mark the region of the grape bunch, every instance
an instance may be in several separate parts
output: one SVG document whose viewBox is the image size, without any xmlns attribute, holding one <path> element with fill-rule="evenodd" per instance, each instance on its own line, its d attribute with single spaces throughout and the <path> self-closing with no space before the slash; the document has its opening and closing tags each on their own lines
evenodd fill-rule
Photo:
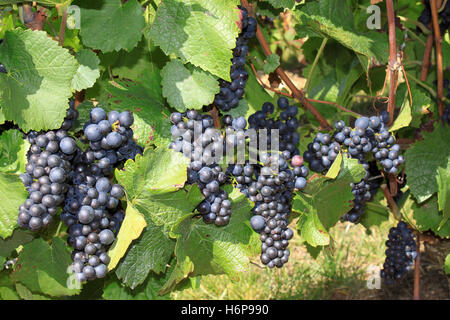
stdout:
<svg viewBox="0 0 450 320">
<path fill-rule="evenodd" d="M 245 69 L 246 57 L 248 53 L 248 41 L 255 36 L 256 33 L 257 23 L 255 19 L 248 16 L 248 12 L 245 8 L 241 8 L 240 13 L 241 31 L 236 41 L 236 46 L 233 50 L 232 67 L 231 65 L 230 74 L 231 82 L 221 79 L 219 80 L 220 92 L 215 96 L 214 105 L 223 111 L 228 111 L 238 106 L 239 100 L 243 97 L 247 79 L 248 79 L 248 74 Z"/>
<path fill-rule="evenodd" d="M 80 151 L 72 163 L 72 171 L 68 174 L 72 183 L 67 192 L 61 219 L 68 226 L 68 244 L 75 249 L 72 254 L 73 262 L 71 266 L 76 278 L 79 282 L 105 277 L 110 259 L 107 253 L 110 246 L 114 241 L 124 218 L 124 213 L 121 207 L 120 200 L 126 193 L 121 185 L 111 183 L 113 169 L 121 165 L 125 160 L 134 159 L 137 154 L 142 154 L 142 149 L 133 139 L 133 130 L 130 128 L 134 121 L 132 113 L 112 111 L 108 114 L 101 108 L 93 108 L 90 113 L 90 120 L 84 124 L 84 136 L 90 147 L 83 152 Z"/>
<path fill-rule="evenodd" d="M 68 189 L 68 177 L 72 167 L 71 163 L 78 149 L 75 141 L 72 137 L 68 136 L 66 130 L 70 129 L 72 123 L 79 116 L 72 103 L 63 122 L 66 123 L 65 129 L 61 129 L 57 131 L 38 132 L 32 131 L 26 136 L 31 145 L 27 155 L 28 161 L 26 167 L 26 171 L 20 177 L 29 194 L 28 199 L 19 208 L 18 220 L 18 225 L 23 228 L 27 228 L 33 231 L 37 231 L 50 224 L 59 207 L 65 201 L 65 194 Z"/>
<path fill-rule="evenodd" d="M 235 182 L 235 186 L 255 204 L 250 224 L 255 231 L 261 234 L 261 262 L 271 268 L 276 267 L 280 268 L 288 261 L 290 252 L 287 248 L 293 233 L 288 227 L 290 213 L 292 209 L 292 200 L 295 188 L 301 190 L 305 188 L 309 171 L 303 164 L 303 160 L 296 146 L 300 138 L 297 129 L 299 124 L 296 118 L 298 111 L 297 106 L 289 106 L 287 98 L 281 97 L 278 101 L 278 106 L 282 111 L 279 118 L 273 119 L 269 116 L 274 113 L 275 106 L 269 102 L 264 103 L 261 110 L 256 112 L 248 118 L 249 130 L 255 130 L 257 141 L 257 150 L 262 151 L 262 144 L 270 148 L 274 139 L 279 138 L 279 151 L 272 150 L 272 153 L 258 152 L 258 163 L 251 163 L 247 160 L 244 164 L 231 164 L 227 170 L 227 175 L 233 178 Z M 229 116 L 224 116 L 223 121 L 226 126 L 234 130 L 231 134 L 226 135 L 226 142 L 236 146 L 250 136 L 245 133 L 246 123 L 245 119 L 241 117 L 234 119 Z M 262 129 L 268 129 L 266 137 L 260 133 Z"/>
<path fill-rule="evenodd" d="M 413 232 L 403 221 L 399 221 L 397 226 L 390 229 L 386 243 L 387 250 L 385 251 L 386 255 L 386 259 L 383 265 L 383 269 L 380 271 L 380 275 L 384 280 L 386 284 L 390 285 L 404 276 L 410 270 L 417 255 L 415 239 Z"/>
<path fill-rule="evenodd" d="M 84 154 L 84 160 L 90 163 L 99 160 L 96 163 L 99 169 L 103 171 L 108 176 L 114 165 L 118 162 L 129 159 L 134 159 L 137 154 L 141 154 L 143 150 L 133 139 L 133 130 L 130 128 L 134 121 L 133 114 L 128 111 L 120 112 L 113 110 L 107 116 L 105 111 L 101 108 L 93 108 L 90 113 L 90 121 L 85 123 L 84 128 L 84 134 L 89 144 L 90 150 Z"/>
<path fill-rule="evenodd" d="M 280 151 L 288 151 L 291 156 L 299 155 L 299 151 L 296 146 L 300 140 L 300 136 L 297 130 L 299 126 L 299 122 L 296 116 L 298 113 L 298 107 L 294 105 L 289 105 L 288 99 L 284 97 L 280 97 L 277 102 L 278 107 L 283 110 L 280 114 L 279 118 L 273 119 L 269 118 L 269 114 L 273 114 L 275 108 L 273 104 L 269 102 L 265 102 L 262 107 L 262 110 L 256 112 L 249 117 L 249 128 L 257 130 L 263 129 L 267 129 L 267 144 L 270 145 L 272 138 L 272 129 L 278 130 L 279 138 L 279 147 Z"/>
<path fill-rule="evenodd" d="M 389 114 L 383 111 L 379 117 L 374 116 L 370 117 L 360 117 L 355 122 L 354 128 L 346 126 L 344 121 L 340 120 L 335 123 L 336 132 L 331 136 L 325 133 L 318 133 L 312 142 L 308 146 L 306 151 L 304 152 L 303 157 L 309 164 L 310 170 L 321 173 L 325 172 L 330 168 L 340 151 L 345 153 L 350 157 L 358 160 L 363 166 L 366 171 L 365 177 L 357 183 L 351 185 L 353 194 L 355 195 L 354 206 L 348 213 L 343 216 L 343 221 L 357 222 L 364 211 L 364 205 L 375 195 L 371 190 L 378 190 L 379 183 L 374 181 L 370 183 L 369 165 L 366 160 L 370 154 L 380 163 L 386 173 L 397 174 L 399 166 L 405 162 L 404 158 L 400 153 L 400 146 L 395 143 L 395 139 L 389 131 L 386 125 L 389 120 Z"/>
<path fill-rule="evenodd" d="M 262 243 L 260 259 L 262 263 L 270 268 L 277 267 L 279 268 L 288 262 L 290 252 L 287 248 L 289 244 L 289 240 L 293 237 L 293 231 L 288 228 L 289 218 L 292 208 L 292 200 L 295 189 L 303 189 L 306 185 L 306 178 L 308 171 L 302 164 L 301 157 L 297 155 L 292 158 L 291 163 L 294 168 L 289 168 L 290 152 L 283 152 L 280 154 L 261 154 L 261 161 L 264 165 L 244 166 L 241 175 L 236 177 L 236 179 L 240 177 L 249 178 L 253 180 L 247 187 L 241 184 L 241 190 L 255 205 L 252 210 L 253 215 L 250 221 L 251 227 L 257 232 L 261 234 L 260 239 Z M 236 173 L 237 166 L 234 166 L 233 173 Z"/>
<path fill-rule="evenodd" d="M 443 11 L 438 12 L 438 16 L 440 19 L 439 27 L 442 36 L 449 28 L 450 26 L 450 2 L 447 1 L 445 7 L 441 10 Z M 431 12 L 430 1 L 429 0 L 425 0 L 424 2 L 425 8 L 421 13 L 418 19 L 418 22 L 422 23 L 425 27 L 429 29 L 429 24 L 433 23 L 432 22 L 432 16 Z M 423 32 L 422 31 L 421 28 L 417 27 L 416 30 L 419 34 Z"/>
<path fill-rule="evenodd" d="M 4 65 L 0 63 L 0 73 L 5 73 L 6 75 L 7 71 Z"/>
<path fill-rule="evenodd" d="M 315 138 L 313 142 L 308 145 L 308 149 L 303 156 L 305 160 L 309 163 L 311 170 L 318 172 L 324 172 L 330 168 L 340 149 L 347 153 L 353 158 L 364 161 L 369 153 L 373 153 L 374 158 L 381 164 L 385 172 L 390 173 L 397 173 L 399 165 L 404 164 L 405 158 L 400 154 L 400 146 L 396 144 L 394 138 L 385 125 L 389 120 L 389 113 L 383 112 L 380 117 L 373 116 L 369 118 L 363 117 L 357 119 L 354 128 L 347 127 L 342 120 L 336 122 L 335 127 L 337 129 L 332 138 L 328 135 L 319 133 Z"/>
<path fill-rule="evenodd" d="M 170 117 L 172 124 L 171 132 L 172 134 L 172 141 L 169 147 L 175 151 L 181 152 L 192 160 L 187 170 L 187 183 L 198 185 L 205 199 L 197 207 L 198 212 L 203 216 L 203 220 L 207 223 L 213 223 L 218 226 L 223 226 L 228 224 L 231 216 L 231 202 L 228 198 L 228 193 L 220 188 L 227 182 L 227 178 L 220 165 L 216 164 L 221 160 L 223 155 L 224 145 L 223 137 L 220 132 L 214 129 L 214 121 L 212 117 L 208 115 L 201 115 L 195 110 L 189 110 L 183 113 L 176 112 L 172 113 Z"/>
<path fill-rule="evenodd" d="M 110 179 L 104 176 L 88 175 L 83 183 L 74 185 L 70 187 L 67 193 L 67 197 L 61 218 L 68 228 L 68 243 L 74 250 L 72 254 L 73 263 L 71 267 L 75 274 L 77 280 L 81 282 L 98 278 L 103 278 L 107 272 L 107 266 L 110 260 L 107 252 L 110 246 L 114 241 L 124 218 L 124 213 L 119 206 L 119 201 L 124 195 L 123 187 L 117 184 L 111 184 Z M 86 172 L 89 168 L 80 164 L 77 168 L 81 168 Z"/>
</svg>

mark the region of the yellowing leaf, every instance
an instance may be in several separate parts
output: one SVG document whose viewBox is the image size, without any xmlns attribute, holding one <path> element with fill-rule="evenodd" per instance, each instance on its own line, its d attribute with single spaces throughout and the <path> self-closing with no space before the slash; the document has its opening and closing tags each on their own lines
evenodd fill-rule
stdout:
<svg viewBox="0 0 450 320">
<path fill-rule="evenodd" d="M 138 238 L 147 224 L 143 216 L 133 207 L 131 203 L 128 203 L 125 218 L 118 234 L 117 239 L 113 246 L 109 251 L 109 255 L 111 260 L 108 266 L 108 270 L 111 270 L 115 268 L 120 260 L 125 254 L 128 248 L 132 241 Z"/>
</svg>

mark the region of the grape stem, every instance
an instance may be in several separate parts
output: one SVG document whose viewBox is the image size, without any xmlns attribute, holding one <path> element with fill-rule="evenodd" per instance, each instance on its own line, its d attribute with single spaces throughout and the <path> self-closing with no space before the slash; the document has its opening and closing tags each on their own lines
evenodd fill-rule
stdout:
<svg viewBox="0 0 450 320">
<path fill-rule="evenodd" d="M 62 46 L 63 46 L 64 42 L 66 25 L 67 23 L 67 18 L 68 14 L 67 11 L 67 7 L 64 7 L 63 12 L 61 24 L 60 28 L 59 39 L 59 45 Z"/>
<path fill-rule="evenodd" d="M 279 95 L 282 95 L 290 98 L 294 98 L 294 96 L 292 93 L 288 93 L 277 90 L 265 84 L 260 78 L 253 64 L 253 63 L 250 62 L 251 67 L 254 74 L 259 83 L 262 87 Z M 330 102 L 326 101 L 307 98 L 306 99 L 310 102 L 314 102 L 323 104 L 332 105 L 345 112 L 352 114 L 357 118 L 363 116 L 334 102 Z"/>
<path fill-rule="evenodd" d="M 276 71 L 279 76 L 285 83 L 289 88 L 293 94 L 294 97 L 309 111 L 313 114 L 315 118 L 319 121 L 320 125 L 323 129 L 330 130 L 332 129 L 330 125 L 327 121 L 318 111 L 308 100 L 305 96 L 302 91 L 299 90 L 286 74 L 283 69 L 279 66 Z M 257 25 L 257 29 L 256 36 L 266 56 L 270 56 L 272 53 L 266 40 L 262 33 L 259 25 Z M 247 0 L 241 0 L 241 5 L 248 10 L 250 16 L 254 17 L 254 14 L 250 8 Z"/>
<path fill-rule="evenodd" d="M 438 13 L 437 11 L 440 6 L 440 1 L 434 0 L 430 0 L 430 5 L 432 17 L 433 32 L 435 41 L 436 54 L 437 74 L 437 98 L 439 114 L 439 118 L 441 118 L 443 114 L 444 109 L 443 104 L 443 99 L 442 101 L 444 95 L 443 90 L 443 63 L 441 41 L 441 37 L 438 19 Z"/>
<path fill-rule="evenodd" d="M 420 77 L 420 81 L 421 81 L 425 82 L 427 78 L 429 69 L 431 64 L 431 56 L 433 45 L 433 35 L 429 34 L 427 38 L 424 55 L 423 58 L 422 63 L 422 67 Z"/>
<path fill-rule="evenodd" d="M 397 55 L 396 39 L 395 22 L 395 14 L 394 9 L 393 0 L 386 0 L 386 5 L 388 18 L 389 32 L 389 61 L 388 65 L 389 75 L 389 91 L 388 110 L 390 117 L 388 124 L 389 127 L 394 119 L 395 103 L 398 78 L 398 70 L 400 66 Z"/>
<path fill-rule="evenodd" d="M 34 30 L 38 30 L 42 31 L 46 20 L 46 9 L 43 7 L 38 7 L 38 9 L 33 20 L 33 21 L 30 22 L 25 24 L 28 28 L 34 31 Z M 31 6 L 27 6 L 27 7 L 24 6 L 23 10 L 27 10 L 31 11 Z"/>
</svg>

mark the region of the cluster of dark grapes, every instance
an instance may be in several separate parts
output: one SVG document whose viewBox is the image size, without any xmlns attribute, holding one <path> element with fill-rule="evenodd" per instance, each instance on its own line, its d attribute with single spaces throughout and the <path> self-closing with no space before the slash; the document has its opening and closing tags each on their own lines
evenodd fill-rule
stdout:
<svg viewBox="0 0 450 320">
<path fill-rule="evenodd" d="M 180 152 L 189 157 L 191 161 L 187 171 L 187 183 L 198 185 L 205 199 L 198 205 L 197 210 L 203 216 L 203 220 L 207 223 L 213 223 L 218 226 L 223 226 L 228 224 L 231 216 L 231 202 L 228 198 L 228 193 L 220 187 L 227 182 L 227 177 L 218 163 L 218 161 L 222 159 L 224 147 L 224 141 L 222 136 L 214 128 L 214 121 L 212 117 L 208 115 L 201 115 L 195 110 L 189 110 L 183 113 L 176 112 L 172 113 L 170 118 L 173 125 L 171 131 L 173 140 L 169 147 L 174 150 Z"/>
<path fill-rule="evenodd" d="M 27 138 L 31 145 L 27 155 L 28 161 L 25 172 L 20 177 L 29 194 L 28 199 L 19 207 L 18 224 L 21 227 L 36 231 L 48 226 L 51 222 L 59 207 L 65 201 L 65 194 L 68 190 L 68 177 L 71 170 L 71 163 L 77 150 L 76 142 L 73 138 L 68 136 L 66 130 L 70 129 L 71 125 L 78 116 L 78 114 L 71 103 L 64 121 L 65 127 L 57 131 L 37 132 L 33 131 L 28 134 Z"/>
<path fill-rule="evenodd" d="M 130 128 L 134 121 L 132 113 L 127 111 L 120 113 L 112 110 L 108 115 L 102 108 L 93 108 L 90 113 L 90 121 L 84 124 L 84 136 L 89 146 L 88 150 L 78 152 L 76 159 L 72 163 L 72 170 L 69 175 L 72 183 L 67 193 L 61 219 L 68 226 L 68 244 L 75 249 L 72 254 L 73 263 L 72 268 L 78 281 L 82 282 L 104 277 L 107 272 L 107 265 L 110 259 L 107 253 L 109 247 L 114 241 L 124 218 L 124 213 L 121 209 L 119 200 L 125 195 L 122 185 L 111 183 L 113 169 L 128 159 L 134 159 L 137 154 L 142 154 L 142 149 L 133 139 L 133 132 Z"/>
<path fill-rule="evenodd" d="M 405 162 L 405 158 L 400 154 L 400 146 L 395 143 L 395 139 L 389 131 L 386 125 L 389 120 L 389 114 L 383 111 L 380 117 L 364 117 L 358 118 L 355 122 L 354 128 L 347 127 L 342 119 L 335 124 L 336 132 L 331 136 L 327 134 L 318 133 L 312 142 L 308 145 L 308 149 L 304 152 L 303 157 L 309 164 L 310 170 L 321 173 L 328 170 L 341 150 L 351 157 L 358 160 L 363 166 L 366 171 L 365 177 L 359 182 L 351 185 L 353 194 L 355 195 L 354 206 L 348 213 L 343 216 L 343 221 L 357 222 L 359 218 L 364 212 L 364 206 L 367 201 L 370 201 L 374 194 L 371 190 L 378 188 L 378 182 L 370 182 L 369 165 L 366 161 L 367 156 L 369 153 L 373 154 L 374 159 L 380 162 L 385 172 L 394 174 L 398 172 L 398 167 Z"/>
<path fill-rule="evenodd" d="M 4 65 L 0 63 L 0 73 L 5 73 L 6 75 L 7 71 Z"/>
<path fill-rule="evenodd" d="M 408 228 L 405 222 L 401 221 L 396 226 L 390 229 L 386 243 L 387 250 L 386 251 L 386 259 L 383 265 L 383 269 L 381 270 L 380 275 L 384 280 L 386 284 L 390 285 L 404 276 L 410 270 L 417 255 L 416 248 L 415 238 L 412 230 Z"/>
<path fill-rule="evenodd" d="M 297 131 L 299 126 L 299 122 L 296 116 L 298 112 L 298 107 L 294 105 L 289 105 L 289 101 L 284 97 L 280 97 L 277 102 L 278 107 L 283 110 L 280 114 L 279 118 L 272 119 L 268 116 L 274 112 L 274 105 L 269 102 L 264 103 L 261 110 L 256 112 L 249 117 L 249 128 L 258 130 L 263 129 L 267 129 L 267 133 L 268 137 L 267 142 L 269 146 L 272 140 L 271 133 L 272 135 L 272 129 L 278 130 L 279 138 L 279 147 L 280 151 L 289 151 L 292 156 L 298 155 L 299 151 L 296 146 L 300 139 L 300 135 Z"/>
<path fill-rule="evenodd" d="M 233 51 L 232 65 L 230 71 L 231 82 L 221 79 L 219 80 L 220 92 L 215 96 L 214 105 L 223 111 L 228 111 L 238 106 L 239 100 L 243 97 L 247 79 L 248 79 L 248 74 L 245 69 L 246 57 L 248 53 L 248 41 L 256 35 L 257 23 L 255 19 L 248 16 L 248 12 L 245 8 L 241 8 L 240 13 L 241 31 L 236 41 L 236 46 Z"/>
<path fill-rule="evenodd" d="M 250 220 L 250 225 L 256 232 L 260 233 L 261 247 L 261 254 L 260 259 L 262 263 L 270 268 L 277 267 L 279 268 L 288 262 L 290 252 L 287 248 L 289 244 L 289 240 L 293 237 L 293 231 L 288 228 L 289 218 L 292 208 L 292 200 L 294 193 L 294 189 L 304 189 L 306 185 L 307 168 L 302 165 L 303 163 L 301 156 L 297 155 L 290 159 L 290 155 L 289 151 L 285 151 L 278 154 L 274 153 L 270 154 L 261 154 L 260 159 L 261 165 L 253 165 L 247 164 L 242 167 L 242 173 L 238 174 L 241 170 L 240 166 L 236 165 L 232 168 L 232 172 L 236 177 L 236 181 L 243 180 L 250 178 L 251 182 L 247 184 L 240 183 L 241 190 L 255 205 L 252 211 L 254 215 Z M 290 161 L 292 167 L 288 166 Z"/>
<path fill-rule="evenodd" d="M 80 150 L 74 139 L 67 135 L 78 115 L 72 102 L 60 130 L 37 133 L 32 131 L 27 136 L 31 144 L 26 172 L 20 176 L 31 195 L 19 209 L 18 224 L 35 231 L 48 225 L 58 210 L 62 206 L 61 220 L 68 226 L 68 244 L 75 249 L 72 254 L 73 263 L 71 267 L 75 274 L 77 280 L 81 282 L 104 277 L 107 272 L 107 265 L 110 260 L 107 251 L 115 239 L 124 218 L 124 213 L 121 208 L 120 200 L 124 195 L 123 186 L 111 183 L 113 168 L 120 166 L 126 159 L 132 159 L 143 151 L 133 139 L 133 132 L 130 127 L 134 121 L 132 113 L 112 111 L 108 114 L 101 108 L 93 108 L 90 113 L 90 121 L 84 125 L 84 141 L 90 145 L 85 151 Z"/>
<path fill-rule="evenodd" d="M 295 146 L 300 137 L 297 131 L 299 123 L 295 117 L 298 112 L 297 106 L 289 106 L 287 98 L 281 97 L 278 101 L 278 106 L 282 111 L 279 119 L 272 119 L 268 116 L 274 113 L 274 105 L 268 102 L 263 104 L 262 109 L 249 117 L 249 129 L 254 129 L 258 138 L 257 150 L 262 150 L 260 145 L 263 141 L 265 146 L 269 146 L 274 138 L 271 129 L 278 129 L 279 152 L 263 153 L 258 154 L 258 163 L 254 164 L 247 161 L 243 164 L 235 164 L 228 166 L 227 174 L 235 179 L 236 187 L 254 203 L 253 216 L 250 221 L 251 227 L 257 232 L 261 234 L 260 238 L 262 242 L 260 259 L 262 263 L 270 268 L 276 267 L 280 268 L 288 261 L 290 252 L 287 248 L 293 233 L 288 227 L 288 219 L 292 209 L 292 200 L 295 188 L 301 190 L 305 188 L 309 171 L 303 164 L 303 159 Z M 223 120 L 225 124 L 238 131 L 231 137 L 227 134 L 226 141 L 237 145 L 241 139 L 237 136 L 246 126 L 246 120 L 240 117 L 233 120 L 227 115 Z M 258 139 L 264 139 L 264 135 L 259 135 L 261 129 L 267 129 L 267 142 Z M 241 137 L 248 137 L 244 132 Z"/>
<path fill-rule="evenodd" d="M 445 6 L 438 14 L 440 21 L 439 25 L 441 34 L 443 35 L 449 28 L 450 26 L 450 2 L 446 0 L 446 4 Z M 425 8 L 421 13 L 418 19 L 419 22 L 429 29 L 429 25 L 432 21 L 432 16 L 431 12 L 430 1 L 429 0 L 425 0 L 424 2 Z M 422 33 L 422 31 L 418 26 L 416 30 L 418 33 Z"/>
<path fill-rule="evenodd" d="M 400 150 L 400 146 L 396 144 L 394 138 L 387 128 L 386 124 L 389 120 L 389 113 L 383 112 L 380 117 L 373 116 L 369 118 L 363 117 L 357 119 L 354 128 L 347 127 L 342 120 L 336 122 L 335 127 L 337 130 L 332 137 L 326 134 L 318 134 L 312 143 L 308 144 L 308 149 L 304 154 L 304 158 L 310 165 L 311 170 L 318 172 L 324 172 L 330 168 L 339 151 L 343 149 L 353 158 L 364 161 L 368 153 L 373 153 L 375 160 L 380 162 L 385 172 L 390 173 L 397 173 L 399 165 L 403 164 L 405 160 L 403 156 L 399 154 Z"/>
<path fill-rule="evenodd" d="M 271 268 L 283 266 L 288 260 L 289 254 L 287 246 L 294 233 L 288 227 L 288 219 L 292 208 L 291 204 L 294 190 L 305 188 L 309 171 L 303 164 L 303 160 L 296 146 L 300 138 L 297 132 L 299 123 L 296 117 L 298 110 L 296 106 L 289 106 L 288 100 L 283 97 L 278 100 L 278 106 L 282 111 L 279 119 L 273 119 L 269 116 L 274 113 L 275 106 L 268 102 L 263 104 L 262 109 L 249 117 L 248 130 L 246 118 L 242 117 L 233 118 L 230 114 L 223 117 L 224 132 L 214 129 L 214 121 L 210 115 L 200 115 L 196 110 L 188 110 L 183 113 L 175 112 L 170 115 L 172 139 L 170 148 L 187 156 L 191 161 L 187 171 L 187 184 L 198 184 L 205 198 L 196 208 L 206 222 L 222 226 L 228 224 L 231 214 L 231 203 L 225 190 L 220 189 L 222 185 L 232 180 L 236 182 L 235 186 L 255 204 L 252 210 L 254 214 L 250 222 L 253 229 L 261 234 L 262 247 L 261 262 Z M 218 164 L 227 151 L 246 143 L 251 137 L 249 133 L 250 128 L 256 135 L 257 140 L 256 149 L 260 150 L 261 145 L 269 146 L 275 137 L 270 129 L 278 129 L 279 150 L 259 153 L 256 163 L 252 163 L 248 160 L 243 164 L 230 164 L 225 173 Z M 259 134 L 262 129 L 269 129 L 266 136 Z"/>
</svg>

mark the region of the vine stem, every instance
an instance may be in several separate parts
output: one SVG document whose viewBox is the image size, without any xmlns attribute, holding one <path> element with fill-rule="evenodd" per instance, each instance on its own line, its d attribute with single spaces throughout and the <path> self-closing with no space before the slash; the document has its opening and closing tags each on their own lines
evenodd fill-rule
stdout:
<svg viewBox="0 0 450 320">
<path fill-rule="evenodd" d="M 305 86 L 305 90 L 308 92 L 309 90 L 310 82 L 315 68 L 322 54 L 326 44 L 328 40 L 329 39 L 325 37 L 323 40 L 319 49 L 314 60 L 309 73 L 307 79 Z"/>
<path fill-rule="evenodd" d="M 443 92 L 443 63 L 441 41 L 441 37 L 438 19 L 438 13 L 437 11 L 440 6 L 440 1 L 434 0 L 430 0 L 430 6 L 432 15 L 432 19 L 433 31 L 435 42 L 436 63 L 437 67 L 437 98 L 439 114 L 439 118 L 441 118 L 444 110 L 443 105 L 443 101 L 442 99 L 444 95 Z"/>
<path fill-rule="evenodd" d="M 389 91 L 388 110 L 390 117 L 388 125 L 389 126 L 392 124 L 394 116 L 397 84 L 399 63 L 397 56 L 396 38 L 395 23 L 395 14 L 394 9 L 393 0 L 386 0 L 386 5 L 388 18 L 389 30 L 389 63 L 388 63 L 390 84 Z"/>
<path fill-rule="evenodd" d="M 416 244 L 416 248 L 417 256 L 415 260 L 414 279 L 414 295 L 413 299 L 416 300 L 420 300 L 420 232 L 416 232 L 417 240 Z"/>
<path fill-rule="evenodd" d="M 344 107 L 334 102 L 330 102 L 326 101 L 313 99 L 308 98 L 307 97 L 308 101 L 313 102 L 330 105 L 332 105 L 345 112 L 351 113 L 352 114 L 356 117 L 362 117 L 362 115 L 358 113 Z"/>
<path fill-rule="evenodd" d="M 46 20 L 46 9 L 43 7 L 38 7 L 38 9 L 33 20 L 33 21 L 30 22 L 25 24 L 29 29 L 34 30 L 38 30 L 42 31 Z M 31 11 L 31 6 L 30 9 Z"/>
<path fill-rule="evenodd" d="M 384 194 L 389 206 L 393 212 L 395 217 L 397 220 L 401 220 L 401 218 L 399 212 L 398 207 L 393 198 L 386 184 L 382 184 L 380 187 L 382 190 Z"/>
<path fill-rule="evenodd" d="M 425 50 L 422 62 L 422 67 L 420 76 L 420 80 L 424 82 L 426 81 L 431 63 L 431 56 L 433 45 L 433 35 L 431 34 L 429 35 L 428 35 L 425 47 Z"/>
<path fill-rule="evenodd" d="M 299 90 L 286 74 L 283 69 L 279 66 L 276 71 L 279 76 L 289 88 L 293 94 L 294 97 L 309 111 L 313 114 L 315 118 L 319 121 L 320 125 L 323 129 L 330 130 L 332 129 L 330 125 L 327 121 L 313 105 L 308 101 L 303 92 Z M 256 37 L 260 44 L 266 56 L 270 56 L 272 53 L 266 40 L 262 33 L 259 25 L 257 25 Z M 241 0 L 242 7 L 245 7 L 251 16 L 254 17 L 252 10 L 251 11 L 247 0 Z"/>
<path fill-rule="evenodd" d="M 251 67 L 254 74 L 260 85 L 264 88 L 277 94 L 285 96 L 290 98 L 294 98 L 293 94 L 280 91 L 270 87 L 264 83 L 262 81 L 259 77 L 253 63 L 250 62 Z M 307 98 L 306 98 L 309 102 L 322 103 L 320 104 L 332 105 L 345 112 L 352 114 L 356 117 L 360 117 L 363 116 L 334 102 L 330 102 L 326 101 Z"/>
<path fill-rule="evenodd" d="M 60 28 L 59 39 L 59 45 L 62 46 L 63 46 L 64 42 L 66 25 L 67 23 L 67 18 L 68 14 L 67 12 L 67 8 L 65 7 L 63 12 L 61 24 Z"/>
</svg>

